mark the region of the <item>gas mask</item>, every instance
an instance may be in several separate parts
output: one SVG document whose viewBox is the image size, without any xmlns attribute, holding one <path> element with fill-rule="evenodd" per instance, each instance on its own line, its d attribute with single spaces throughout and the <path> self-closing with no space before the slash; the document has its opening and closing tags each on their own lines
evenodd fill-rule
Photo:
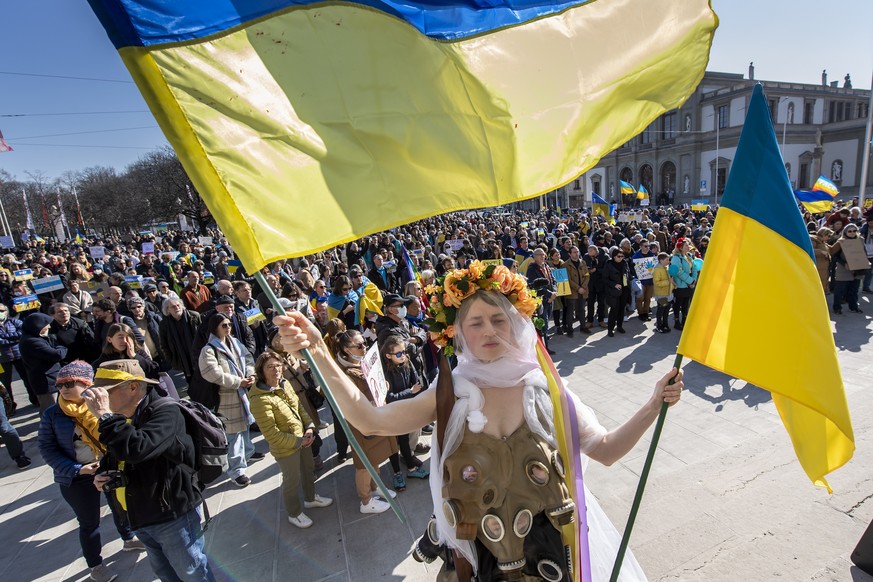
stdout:
<svg viewBox="0 0 873 582">
<path fill-rule="evenodd" d="M 509 437 L 503 440 L 467 430 L 460 446 L 445 462 L 445 477 L 442 510 L 450 526 L 455 528 L 457 537 L 466 540 L 478 539 L 496 559 L 498 569 L 509 579 L 520 579 L 525 565 L 525 538 L 530 533 L 536 515 L 542 512 L 556 530 L 573 521 L 575 505 L 564 482 L 564 465 L 560 455 L 524 425 Z M 553 560 L 543 557 L 526 569 L 536 571 L 546 580 L 561 580 L 561 566 Z"/>
</svg>

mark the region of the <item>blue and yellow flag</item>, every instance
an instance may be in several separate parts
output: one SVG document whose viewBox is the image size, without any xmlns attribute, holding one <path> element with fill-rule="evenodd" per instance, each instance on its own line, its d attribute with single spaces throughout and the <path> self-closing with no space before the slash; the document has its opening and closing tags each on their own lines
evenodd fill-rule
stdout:
<svg viewBox="0 0 873 582">
<path fill-rule="evenodd" d="M 614 205 L 610 205 L 596 194 L 592 193 L 592 215 L 596 216 L 598 215 L 604 217 L 610 223 L 614 223 Z"/>
<path fill-rule="evenodd" d="M 232 259 L 227 262 L 227 267 L 229 274 L 235 274 L 238 269 L 242 268 L 242 262 L 237 259 Z"/>
<path fill-rule="evenodd" d="M 641 182 L 637 191 L 637 200 L 645 200 L 649 199 L 649 194 L 647 190 Z"/>
<path fill-rule="evenodd" d="M 631 195 L 635 193 L 635 190 L 631 183 L 621 180 L 620 181 L 620 193 L 623 195 Z"/>
<path fill-rule="evenodd" d="M 831 195 L 824 191 L 813 191 L 795 190 L 794 194 L 796 198 L 809 212 L 814 214 L 819 213 L 823 213 L 831 210 L 834 205 L 834 199 Z"/>
<path fill-rule="evenodd" d="M 814 484 L 830 488 L 824 477 L 850 460 L 856 447 L 825 299 L 809 236 L 793 196 L 772 124 L 761 84 L 754 89 L 732 167 L 706 255 L 706 266 L 702 271 L 677 352 L 700 363 L 770 391 L 802 467 Z M 767 291 L 762 294 L 761 281 L 767 281 Z M 778 265 L 778 276 L 773 276 L 774 265 Z"/>
<path fill-rule="evenodd" d="M 191 179 L 249 273 L 275 259 L 313 253 L 374 232 L 449 211 L 506 204 L 538 196 L 574 179 L 665 112 L 681 106 L 703 77 L 717 20 L 708 0 L 576 0 L 572 1 L 368 0 L 359 3 L 304 0 L 178 0 L 89 0 Z M 614 35 L 619 28 L 636 30 L 633 35 Z"/>
<path fill-rule="evenodd" d="M 812 187 L 812 191 L 825 193 L 833 199 L 839 194 L 839 190 L 835 183 L 824 176 L 822 174 Z"/>
</svg>

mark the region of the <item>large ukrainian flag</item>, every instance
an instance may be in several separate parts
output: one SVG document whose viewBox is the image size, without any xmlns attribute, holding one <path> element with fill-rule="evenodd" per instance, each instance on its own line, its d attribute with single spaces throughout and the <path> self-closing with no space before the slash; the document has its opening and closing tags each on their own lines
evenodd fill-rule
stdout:
<svg viewBox="0 0 873 582">
<path fill-rule="evenodd" d="M 304 0 L 89 0 L 192 180 L 250 273 L 270 260 L 314 252 L 372 232 L 447 211 L 503 204 L 539 195 L 572 180 L 664 112 L 680 106 L 702 78 L 717 20 L 707 0 L 599 0 L 595 1 L 493 0 L 365 0 L 358 2 L 315 2 Z"/>
<path fill-rule="evenodd" d="M 831 491 L 824 476 L 850 460 L 854 450 L 854 437 L 826 305 L 809 236 L 795 201 L 773 129 L 763 91 L 759 83 L 754 90 L 733 164 L 714 228 L 705 263 L 677 351 L 684 356 L 770 391 L 800 462 L 810 479 Z"/>
</svg>

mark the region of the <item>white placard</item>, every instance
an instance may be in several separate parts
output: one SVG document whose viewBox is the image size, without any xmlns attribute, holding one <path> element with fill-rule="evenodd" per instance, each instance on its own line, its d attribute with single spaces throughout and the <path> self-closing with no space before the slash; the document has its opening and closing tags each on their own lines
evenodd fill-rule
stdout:
<svg viewBox="0 0 873 582">
<path fill-rule="evenodd" d="M 208 236 L 199 236 L 198 239 L 199 243 L 202 247 L 206 247 L 214 245 L 213 244 L 213 238 Z"/>
<path fill-rule="evenodd" d="M 362 372 L 365 376 L 372 395 L 377 406 L 383 406 L 386 402 L 386 398 L 389 386 L 384 374 L 378 349 L 378 344 L 374 344 L 367 352 L 361 363 Z"/>
<path fill-rule="evenodd" d="M 653 278 L 653 270 L 658 264 L 658 260 L 656 256 L 651 257 L 645 257 L 632 259 L 635 269 L 638 280 L 649 280 Z"/>
<path fill-rule="evenodd" d="M 142 245 L 142 253 L 145 255 L 154 255 L 154 242 L 143 242 Z"/>
<path fill-rule="evenodd" d="M 101 246 L 94 246 L 89 248 L 89 253 L 92 259 L 96 260 L 101 259 L 105 257 L 105 247 Z"/>
</svg>

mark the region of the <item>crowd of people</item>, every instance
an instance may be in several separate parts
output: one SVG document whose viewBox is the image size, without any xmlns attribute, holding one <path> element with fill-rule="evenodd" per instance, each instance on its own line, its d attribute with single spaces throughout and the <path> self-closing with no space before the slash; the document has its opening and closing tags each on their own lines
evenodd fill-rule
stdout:
<svg viewBox="0 0 873 582">
<path fill-rule="evenodd" d="M 639 210 L 631 221 L 616 221 L 574 210 L 565 213 L 472 211 L 439 216 L 363 238 L 314 255 L 271 263 L 262 270 L 268 290 L 241 266 L 219 229 L 202 238 L 187 232 L 90 237 L 78 243 L 30 240 L 0 258 L 0 384 L 5 406 L 0 406 L 0 436 L 19 470 L 32 463 L 9 420 L 18 407 L 11 390 L 14 369 L 22 381 L 30 404 L 40 412 L 39 449 L 79 521 L 82 550 L 94 581 L 111 580 L 116 576 L 101 565 L 99 528 L 100 486 L 146 452 L 134 448 L 143 424 L 157 423 L 158 432 L 168 434 L 182 422 L 175 411 L 161 407 L 161 399 L 186 394 L 215 411 L 222 419 L 229 444 L 227 477 L 238 487 L 250 485 L 247 466 L 266 457 L 253 446 L 252 432 L 261 432 L 282 474 L 282 495 L 290 524 L 306 529 L 314 522 L 302 510 L 329 506 L 333 500 L 315 493 L 316 474 L 325 464 L 319 452 L 329 410 L 304 361 L 282 348 L 270 295 L 277 296 L 285 308 L 301 313 L 322 337 L 334 363 L 364 400 L 376 405 L 361 366 L 368 350 L 376 348 L 388 385 L 385 403 L 420 400 L 437 374 L 437 349 L 428 327 L 429 290 L 440 277 L 469 267 L 474 259 L 522 275 L 541 298 L 538 332 L 552 355 L 555 336 L 589 335 L 604 328 L 607 337 L 625 333 L 625 324 L 635 317 L 664 334 L 683 328 L 704 262 L 717 209 L 659 207 Z M 146 550 L 158 577 L 169 580 L 182 569 L 212 579 L 201 545 L 190 545 L 187 553 L 167 550 L 177 536 L 197 534 L 201 493 L 188 475 L 173 468 L 191 456 L 191 442 L 179 442 L 155 462 L 154 472 L 174 482 L 169 506 L 125 508 L 125 494 L 153 495 L 156 484 L 130 482 L 105 492 L 126 550 Z M 871 293 L 871 270 L 849 269 L 844 251 L 847 239 L 860 238 L 868 257 L 873 257 L 873 211 L 850 207 L 820 216 L 805 215 L 825 293 L 832 293 L 833 312 L 860 312 L 859 292 Z M 407 479 L 428 480 L 430 470 L 418 456 L 430 450 L 425 435 L 434 430 L 429 418 L 406 433 L 374 436 L 350 426 L 371 465 L 391 462 L 393 496 L 407 488 Z M 362 513 L 380 513 L 390 509 L 339 425 L 333 423 L 338 463 L 354 461 L 356 491 Z"/>
</svg>

